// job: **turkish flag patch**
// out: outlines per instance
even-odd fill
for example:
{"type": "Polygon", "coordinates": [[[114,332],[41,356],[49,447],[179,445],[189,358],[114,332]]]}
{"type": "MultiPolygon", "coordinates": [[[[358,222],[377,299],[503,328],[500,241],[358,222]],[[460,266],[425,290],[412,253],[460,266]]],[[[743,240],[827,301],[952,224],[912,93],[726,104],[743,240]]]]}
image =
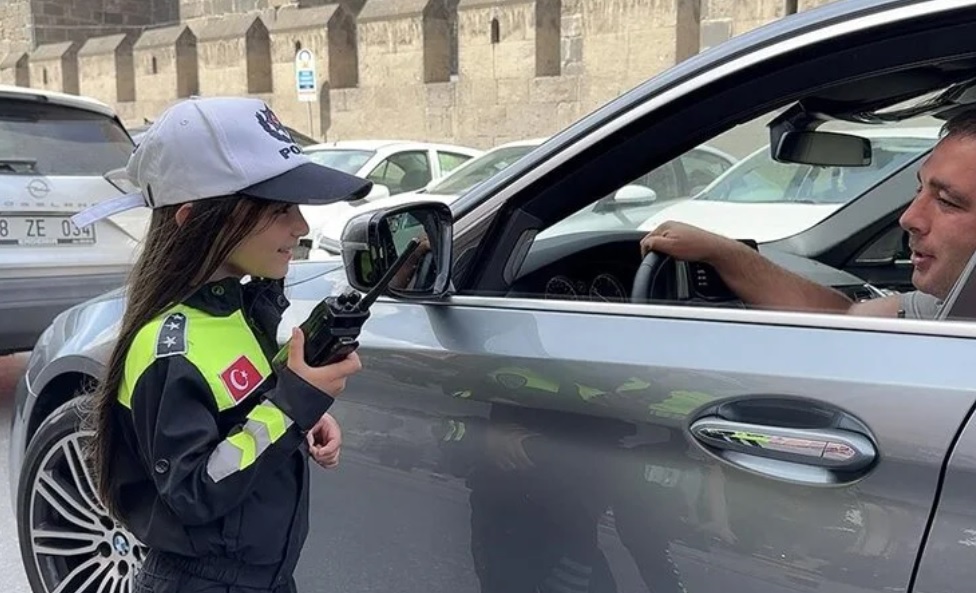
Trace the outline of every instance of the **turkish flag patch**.
{"type": "Polygon", "coordinates": [[[220,376],[222,382],[235,402],[239,402],[244,399],[254,391],[262,382],[264,378],[251,361],[243,354],[233,363],[222,372],[220,376]]]}

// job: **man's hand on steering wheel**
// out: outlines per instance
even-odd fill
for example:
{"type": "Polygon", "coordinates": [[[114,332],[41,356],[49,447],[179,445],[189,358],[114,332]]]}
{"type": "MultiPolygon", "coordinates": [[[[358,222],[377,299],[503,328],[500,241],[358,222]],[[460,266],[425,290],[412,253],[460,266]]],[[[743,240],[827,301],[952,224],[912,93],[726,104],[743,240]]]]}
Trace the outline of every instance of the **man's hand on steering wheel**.
{"type": "MultiPolygon", "coordinates": [[[[644,237],[640,243],[642,261],[636,272],[632,288],[631,301],[637,303],[661,301],[695,300],[694,294],[688,295],[679,292],[680,276],[689,274],[683,262],[695,262],[714,266],[716,260],[742,246],[736,241],[684,223],[669,221],[660,225],[644,237]]],[[[725,285],[719,277],[708,283],[715,288],[725,285]]],[[[731,300],[734,296],[729,289],[729,298],[720,297],[716,300],[731,300]]],[[[696,282],[689,275],[689,283],[696,282]]]]}
{"type": "Polygon", "coordinates": [[[640,243],[641,256],[645,257],[649,252],[653,251],[667,255],[677,260],[692,262],[714,263],[715,258],[736,242],[730,239],[690,225],[673,221],[667,221],[657,227],[643,238],[640,243]]]}

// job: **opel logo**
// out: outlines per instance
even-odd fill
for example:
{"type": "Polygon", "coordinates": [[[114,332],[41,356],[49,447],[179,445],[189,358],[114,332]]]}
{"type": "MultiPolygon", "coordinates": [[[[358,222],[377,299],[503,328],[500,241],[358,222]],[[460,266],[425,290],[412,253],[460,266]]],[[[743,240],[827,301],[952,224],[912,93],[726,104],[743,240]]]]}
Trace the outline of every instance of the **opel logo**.
{"type": "Polygon", "coordinates": [[[27,185],[27,189],[31,196],[37,199],[43,199],[49,194],[51,190],[47,182],[41,179],[34,179],[27,185]]]}

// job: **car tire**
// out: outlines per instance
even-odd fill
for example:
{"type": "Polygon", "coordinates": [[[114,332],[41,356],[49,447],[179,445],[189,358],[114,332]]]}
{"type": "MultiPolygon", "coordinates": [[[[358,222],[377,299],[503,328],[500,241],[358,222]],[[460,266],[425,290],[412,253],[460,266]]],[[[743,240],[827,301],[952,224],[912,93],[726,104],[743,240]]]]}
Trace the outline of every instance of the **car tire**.
{"type": "Polygon", "coordinates": [[[36,593],[126,593],[132,590],[131,577],[141,564],[146,551],[136,538],[110,518],[95,494],[91,475],[82,457],[85,445],[92,434],[81,428],[82,409],[87,400],[78,397],[62,405],[43,421],[29,444],[20,477],[17,498],[18,535],[22,559],[32,591],[36,593]]]}

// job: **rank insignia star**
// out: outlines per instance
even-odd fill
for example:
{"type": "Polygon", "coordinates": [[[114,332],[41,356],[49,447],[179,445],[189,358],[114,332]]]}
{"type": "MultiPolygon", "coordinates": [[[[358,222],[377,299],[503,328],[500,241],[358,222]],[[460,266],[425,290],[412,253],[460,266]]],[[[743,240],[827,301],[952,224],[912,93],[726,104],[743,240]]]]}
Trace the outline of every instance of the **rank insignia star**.
{"type": "Polygon", "coordinates": [[[187,321],[185,315],[181,313],[174,313],[167,316],[161,325],[156,344],[156,357],[163,357],[184,354],[186,353],[186,337],[187,321]]]}

